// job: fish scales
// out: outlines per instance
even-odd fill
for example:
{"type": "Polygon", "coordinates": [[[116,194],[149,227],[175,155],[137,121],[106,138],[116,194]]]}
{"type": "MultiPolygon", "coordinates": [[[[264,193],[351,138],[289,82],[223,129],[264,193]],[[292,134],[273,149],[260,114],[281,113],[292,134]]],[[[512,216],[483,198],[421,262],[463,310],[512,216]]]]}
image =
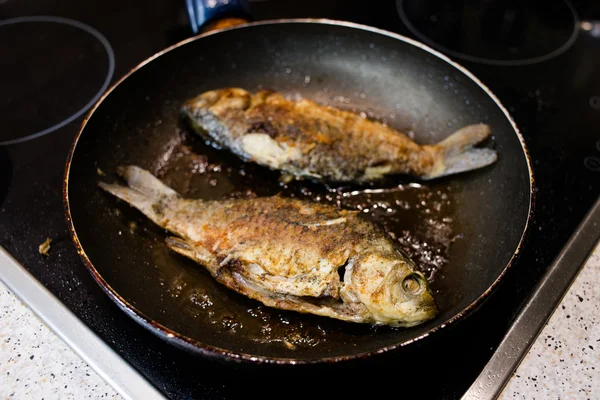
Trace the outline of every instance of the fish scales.
{"type": "Polygon", "coordinates": [[[277,196],[215,201],[185,199],[148,172],[135,166],[118,168],[128,185],[100,183],[102,188],[138,209],[154,222],[174,235],[167,238],[167,244],[171,249],[203,265],[216,280],[233,290],[259,301],[268,306],[329,317],[353,322],[402,326],[412,326],[433,318],[438,311],[426,279],[414,269],[414,263],[399,250],[384,231],[354,211],[339,209],[334,206],[277,196]]]}

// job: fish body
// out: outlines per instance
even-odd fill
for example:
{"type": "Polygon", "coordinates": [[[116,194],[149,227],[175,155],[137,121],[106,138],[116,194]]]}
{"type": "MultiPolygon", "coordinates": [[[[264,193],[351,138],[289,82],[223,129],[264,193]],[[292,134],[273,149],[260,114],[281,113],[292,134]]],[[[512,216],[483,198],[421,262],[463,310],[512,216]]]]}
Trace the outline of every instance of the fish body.
{"type": "Polygon", "coordinates": [[[229,288],[272,307],[324,316],[352,322],[408,327],[419,324],[434,317],[437,309],[425,277],[414,269],[414,263],[394,246],[388,235],[353,211],[339,209],[333,206],[276,196],[250,199],[232,199],[220,201],[193,200],[183,198],[148,172],[134,165],[118,169],[128,185],[100,183],[101,188],[137,208],[156,224],[174,234],[165,241],[170,248],[204,266],[217,281],[229,288]]]}
{"type": "Polygon", "coordinates": [[[472,147],[488,137],[490,133],[489,125],[479,124],[466,126],[436,145],[419,145],[404,134],[381,123],[364,118],[356,113],[318,104],[308,100],[292,101],[275,92],[263,90],[253,94],[241,88],[225,88],[206,92],[186,102],[181,109],[196,132],[232,152],[242,158],[298,178],[308,178],[325,181],[354,182],[366,182],[375,181],[392,174],[403,174],[425,179],[430,179],[483,167],[492,163],[497,159],[497,154],[492,149],[472,147]]]}

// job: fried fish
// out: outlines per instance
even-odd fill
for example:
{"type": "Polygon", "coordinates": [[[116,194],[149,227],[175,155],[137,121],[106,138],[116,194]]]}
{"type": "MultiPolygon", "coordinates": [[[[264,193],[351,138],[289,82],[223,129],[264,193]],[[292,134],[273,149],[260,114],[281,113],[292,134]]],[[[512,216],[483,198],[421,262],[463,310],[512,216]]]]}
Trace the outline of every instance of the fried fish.
{"type": "Polygon", "coordinates": [[[229,288],[272,307],[334,318],[351,322],[410,327],[435,317],[437,309],[426,278],[414,268],[414,263],[397,248],[385,232],[353,211],[339,209],[333,206],[277,196],[248,199],[231,199],[220,201],[212,201],[185,199],[147,171],[135,166],[119,167],[118,173],[126,180],[127,185],[99,183],[101,188],[138,209],[156,224],[176,235],[167,238],[166,243],[173,250],[203,265],[217,281],[229,288]]]}
{"type": "Polygon", "coordinates": [[[473,148],[491,134],[488,124],[467,125],[436,145],[419,145],[404,134],[381,123],[364,118],[356,113],[317,104],[308,100],[292,101],[277,93],[263,90],[253,94],[241,88],[227,88],[206,92],[186,102],[181,110],[197,133],[232,152],[243,159],[254,162],[294,177],[343,182],[364,182],[375,181],[391,174],[402,174],[414,176],[425,180],[484,167],[497,160],[497,153],[489,148],[473,148]]]}

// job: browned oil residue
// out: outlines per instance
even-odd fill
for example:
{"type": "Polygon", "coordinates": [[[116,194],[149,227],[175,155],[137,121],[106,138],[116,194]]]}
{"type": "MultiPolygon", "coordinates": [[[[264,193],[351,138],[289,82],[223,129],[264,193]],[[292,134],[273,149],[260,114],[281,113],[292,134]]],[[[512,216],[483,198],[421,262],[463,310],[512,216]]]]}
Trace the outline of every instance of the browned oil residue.
{"type": "MultiPolygon", "coordinates": [[[[397,177],[373,186],[331,185],[306,181],[295,181],[286,184],[279,182],[279,173],[251,163],[245,163],[225,150],[217,150],[193,134],[183,131],[179,142],[152,172],[185,197],[217,200],[230,197],[246,198],[279,194],[286,196],[333,204],[339,207],[361,211],[364,217],[381,226],[416,263],[418,268],[432,282],[447,263],[449,249],[456,235],[454,231],[454,208],[451,189],[442,184],[424,185],[403,181],[399,185],[397,177]]],[[[239,335],[256,342],[284,346],[292,350],[302,347],[314,347],[325,341],[339,326],[322,318],[268,308],[220,285],[196,264],[183,272],[177,267],[162,272],[168,294],[178,300],[184,312],[190,316],[208,321],[222,334],[239,335]]]]}

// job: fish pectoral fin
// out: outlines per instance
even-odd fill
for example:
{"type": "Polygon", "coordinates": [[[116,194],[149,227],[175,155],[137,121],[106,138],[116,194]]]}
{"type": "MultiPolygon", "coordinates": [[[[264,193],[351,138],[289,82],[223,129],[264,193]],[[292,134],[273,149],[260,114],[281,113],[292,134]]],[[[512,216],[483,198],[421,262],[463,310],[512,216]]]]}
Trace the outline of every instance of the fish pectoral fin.
{"type": "Polygon", "coordinates": [[[325,297],[338,298],[339,286],[339,281],[325,277],[321,279],[313,279],[318,277],[313,274],[307,274],[296,276],[286,276],[271,274],[265,271],[260,271],[260,267],[253,267],[257,264],[248,264],[243,274],[245,278],[260,285],[266,290],[272,293],[277,293],[283,295],[289,295],[301,297],[315,297],[313,298],[325,297]]]}
{"type": "MultiPolygon", "coordinates": [[[[329,292],[338,293],[334,290],[339,285],[339,279],[332,266],[326,266],[327,271],[317,268],[307,270],[300,267],[303,271],[291,274],[286,263],[272,263],[262,255],[262,247],[247,246],[234,251],[229,251],[222,261],[220,267],[225,267],[230,264],[230,260],[235,260],[236,271],[250,282],[254,282],[268,292],[286,295],[320,297],[329,292]],[[335,288],[331,288],[332,284],[335,288]]],[[[291,269],[295,269],[292,265],[291,269]]]]}
{"type": "Polygon", "coordinates": [[[239,271],[232,272],[232,278],[236,281],[239,291],[254,299],[260,301],[267,306],[304,313],[308,313],[353,322],[366,322],[368,317],[366,308],[362,305],[354,304],[347,305],[339,299],[313,297],[311,296],[299,296],[271,291],[265,288],[263,282],[255,279],[239,272],[239,271]]]}

